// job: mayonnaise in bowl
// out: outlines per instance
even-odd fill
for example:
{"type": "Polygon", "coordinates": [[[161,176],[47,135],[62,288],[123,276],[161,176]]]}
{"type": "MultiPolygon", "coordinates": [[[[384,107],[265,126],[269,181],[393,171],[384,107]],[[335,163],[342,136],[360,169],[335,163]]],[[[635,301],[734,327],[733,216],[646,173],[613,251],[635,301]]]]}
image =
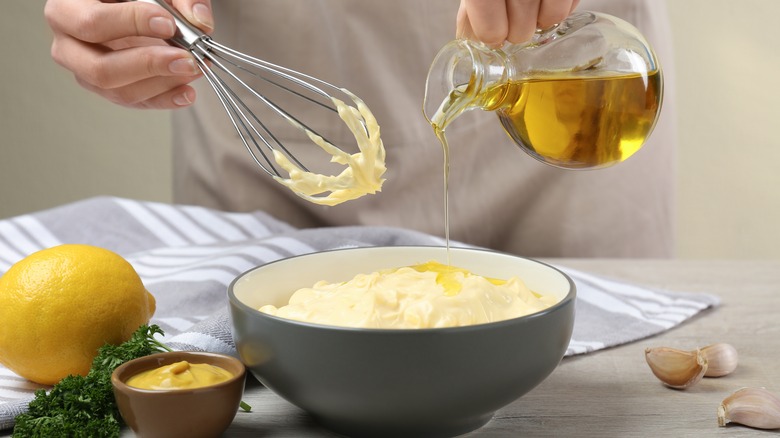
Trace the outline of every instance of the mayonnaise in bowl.
{"type": "Polygon", "coordinates": [[[367,274],[359,274],[349,281],[332,283],[321,280],[311,287],[299,289],[291,296],[288,304],[280,307],[269,305],[262,306],[259,311],[279,317],[319,324],[358,328],[401,329],[456,327],[494,322],[522,316],[537,312],[556,304],[560,298],[536,293],[530,290],[520,278],[514,277],[504,280],[485,277],[457,267],[430,261],[421,264],[377,271],[367,274]]]}

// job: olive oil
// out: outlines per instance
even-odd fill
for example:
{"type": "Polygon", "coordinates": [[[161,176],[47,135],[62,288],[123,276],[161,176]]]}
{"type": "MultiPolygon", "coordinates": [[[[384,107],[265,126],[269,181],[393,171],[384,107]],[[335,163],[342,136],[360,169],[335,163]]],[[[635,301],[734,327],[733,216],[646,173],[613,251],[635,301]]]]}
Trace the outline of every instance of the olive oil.
{"type": "Polygon", "coordinates": [[[475,108],[496,112],[504,129],[520,148],[542,162],[565,169],[590,169],[604,167],[624,161],[639,150],[652,131],[660,109],[663,91],[660,71],[656,70],[646,75],[637,74],[594,76],[577,76],[569,72],[524,80],[511,80],[480,88],[472,81],[452,90],[430,121],[435,134],[441,143],[444,152],[445,204],[445,238],[449,249],[449,203],[448,196],[450,151],[445,133],[446,127],[464,111],[475,108]]]}
{"type": "Polygon", "coordinates": [[[437,137],[445,144],[444,129],[466,109],[475,108],[496,112],[507,134],[524,150],[539,160],[555,166],[572,169],[596,168],[608,166],[625,160],[639,150],[653,129],[661,105],[662,87],[660,72],[656,71],[646,76],[637,74],[601,77],[573,77],[569,75],[519,81],[515,80],[490,86],[480,93],[471,83],[454,90],[431,122],[437,137]]]}
{"type": "Polygon", "coordinates": [[[496,111],[505,130],[518,145],[535,158],[555,166],[574,169],[603,167],[624,161],[640,149],[653,129],[661,103],[662,87],[660,74],[656,71],[647,76],[637,75],[591,78],[566,78],[546,80],[512,81],[486,92],[501,96],[494,99],[496,111]]]}

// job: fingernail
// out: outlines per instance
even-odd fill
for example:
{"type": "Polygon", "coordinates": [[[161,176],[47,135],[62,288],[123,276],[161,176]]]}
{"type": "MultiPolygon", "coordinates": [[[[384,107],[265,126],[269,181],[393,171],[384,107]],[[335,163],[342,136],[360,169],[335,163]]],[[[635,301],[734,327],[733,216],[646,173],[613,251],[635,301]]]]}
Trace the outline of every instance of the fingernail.
{"type": "Polygon", "coordinates": [[[198,22],[203,26],[209,29],[213,29],[214,27],[213,19],[211,11],[209,7],[202,3],[196,3],[192,9],[193,15],[196,21],[198,22]]]}
{"type": "Polygon", "coordinates": [[[194,100],[191,95],[191,91],[190,90],[173,96],[172,100],[175,105],[183,107],[188,106],[192,104],[194,100]]]}
{"type": "Polygon", "coordinates": [[[191,76],[197,74],[199,70],[194,61],[190,58],[179,58],[169,63],[168,67],[170,72],[179,75],[186,75],[191,76]]]}
{"type": "Polygon", "coordinates": [[[149,22],[149,24],[151,31],[161,37],[168,37],[172,36],[175,32],[175,26],[172,20],[164,17],[152,17],[149,22]]]}

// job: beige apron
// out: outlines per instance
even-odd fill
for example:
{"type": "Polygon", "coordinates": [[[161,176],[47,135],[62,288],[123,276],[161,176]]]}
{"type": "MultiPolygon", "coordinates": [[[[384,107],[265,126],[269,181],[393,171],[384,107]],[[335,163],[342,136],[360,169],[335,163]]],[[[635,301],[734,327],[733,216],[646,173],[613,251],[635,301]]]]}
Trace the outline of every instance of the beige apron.
{"type": "MultiPolygon", "coordinates": [[[[366,101],[381,125],[383,142],[387,150],[387,180],[381,193],[332,207],[309,204],[268,177],[250,158],[205,80],[197,80],[198,102],[193,108],[174,112],[174,201],[233,211],[263,210],[298,227],[361,225],[404,227],[444,236],[443,153],[421,111],[427,70],[438,49],[453,37],[457,0],[398,0],[392,1],[334,0],[261,1],[215,0],[217,30],[214,39],[254,56],[313,75],[349,89],[366,101]]],[[[672,106],[672,52],[665,6],[660,0],[582,0],[579,9],[611,13],[637,25],[654,46],[667,73],[666,94],[662,116],[648,144],[624,164],[596,171],[564,171],[540,163],[520,151],[503,131],[495,114],[476,110],[465,114],[447,128],[452,150],[450,194],[451,239],[532,257],[670,257],[674,249],[675,118],[672,106]]],[[[325,135],[341,135],[322,125],[325,135]]]]}

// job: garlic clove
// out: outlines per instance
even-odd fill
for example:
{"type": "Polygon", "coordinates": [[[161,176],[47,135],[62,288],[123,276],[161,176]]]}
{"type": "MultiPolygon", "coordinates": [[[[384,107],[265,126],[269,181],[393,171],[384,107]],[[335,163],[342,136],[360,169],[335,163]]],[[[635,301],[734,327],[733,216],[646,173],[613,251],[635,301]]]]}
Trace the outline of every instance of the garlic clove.
{"type": "Polygon", "coordinates": [[[737,391],[722,401],[717,413],[719,426],[724,426],[730,422],[761,429],[780,429],[780,398],[763,388],[744,388],[737,391]]]}
{"type": "Polygon", "coordinates": [[[707,360],[700,350],[689,351],[685,351],[667,347],[657,347],[645,349],[646,360],[654,375],[666,385],[673,388],[680,389],[684,389],[696,384],[702,379],[708,367],[707,360]]]}
{"type": "Polygon", "coordinates": [[[719,377],[727,375],[731,373],[737,368],[738,356],[736,349],[732,345],[724,343],[717,343],[705,347],[700,350],[707,360],[708,364],[708,368],[704,377],[719,377]]]}

